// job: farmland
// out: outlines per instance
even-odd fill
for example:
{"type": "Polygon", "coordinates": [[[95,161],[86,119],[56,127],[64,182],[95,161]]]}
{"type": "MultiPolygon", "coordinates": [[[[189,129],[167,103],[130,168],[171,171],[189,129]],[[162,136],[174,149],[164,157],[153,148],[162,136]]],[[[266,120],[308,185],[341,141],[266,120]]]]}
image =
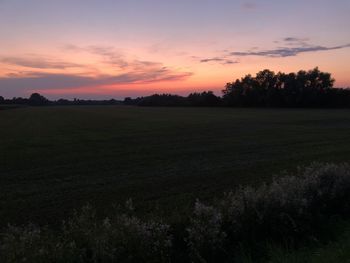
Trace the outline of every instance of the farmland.
{"type": "Polygon", "coordinates": [[[113,106],[64,106],[60,107],[29,107],[0,111],[0,224],[33,222],[40,223],[57,223],[71,214],[73,209],[78,208],[87,203],[94,205],[103,214],[108,214],[112,205],[132,198],[142,213],[158,211],[175,221],[177,216],[187,212],[196,198],[210,200],[240,185],[253,184],[268,181],[273,175],[285,170],[293,171],[299,165],[306,165],[316,161],[339,163],[350,159],[350,110],[334,109],[243,109],[221,108],[156,108],[113,106]]]}

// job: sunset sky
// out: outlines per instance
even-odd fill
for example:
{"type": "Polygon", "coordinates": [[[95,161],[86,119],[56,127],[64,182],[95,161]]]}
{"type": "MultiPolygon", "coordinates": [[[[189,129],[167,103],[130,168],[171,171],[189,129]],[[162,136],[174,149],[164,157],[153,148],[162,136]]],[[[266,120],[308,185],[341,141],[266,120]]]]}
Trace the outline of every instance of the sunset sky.
{"type": "Polygon", "coordinates": [[[173,93],[185,95],[195,91],[214,90],[218,95],[226,83],[250,73],[254,74],[258,71],[266,68],[276,71],[290,72],[302,69],[308,70],[317,66],[323,71],[331,72],[336,81],[335,87],[350,87],[350,0],[295,0],[291,1],[271,0],[250,1],[238,0],[60,0],[0,0],[0,95],[9,98],[16,96],[27,96],[33,92],[38,92],[50,98],[119,98],[140,96],[156,93],[173,93]]]}

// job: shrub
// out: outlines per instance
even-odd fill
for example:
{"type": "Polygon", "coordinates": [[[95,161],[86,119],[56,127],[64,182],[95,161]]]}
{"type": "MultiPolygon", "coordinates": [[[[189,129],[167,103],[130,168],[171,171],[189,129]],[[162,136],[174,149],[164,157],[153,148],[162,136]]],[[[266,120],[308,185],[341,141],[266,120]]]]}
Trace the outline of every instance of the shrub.
{"type": "Polygon", "coordinates": [[[329,221],[329,217],[337,215],[344,216],[350,212],[350,166],[346,164],[335,165],[331,164],[315,164],[303,169],[299,169],[296,175],[278,177],[269,185],[263,185],[257,188],[247,187],[241,188],[237,191],[226,194],[224,198],[211,208],[197,201],[188,231],[188,242],[189,248],[195,260],[206,262],[212,262],[213,254],[208,254],[209,250],[218,257],[222,255],[222,251],[230,251],[231,255],[239,247],[241,242],[247,242],[253,245],[259,241],[270,239],[277,241],[283,241],[287,239],[298,240],[303,237],[316,235],[320,228],[329,221]]]}
{"type": "Polygon", "coordinates": [[[0,262],[39,262],[37,263],[46,262],[53,262],[54,255],[53,251],[56,249],[55,242],[53,242],[53,236],[49,233],[48,229],[41,229],[33,225],[29,225],[25,227],[19,227],[9,226],[6,233],[2,234],[0,244],[0,262]]]}
{"type": "Polygon", "coordinates": [[[31,226],[20,228],[10,227],[1,240],[1,250],[0,254],[1,262],[102,262],[169,262],[171,243],[171,237],[169,233],[169,226],[160,222],[152,221],[144,222],[134,216],[126,214],[117,215],[103,220],[97,220],[94,210],[90,206],[86,206],[80,212],[75,214],[69,221],[63,224],[62,231],[54,236],[47,228],[41,229],[37,227],[31,226]]]}
{"type": "Polygon", "coordinates": [[[350,165],[346,164],[316,164],[300,169],[296,174],[277,177],[270,185],[264,184],[256,188],[250,187],[241,187],[237,191],[228,193],[220,200],[211,205],[206,205],[196,200],[193,213],[190,218],[181,223],[181,229],[167,225],[158,220],[144,221],[135,216],[131,200],[126,202],[127,211],[116,211],[111,217],[101,220],[97,218],[94,210],[89,206],[85,207],[66,222],[59,231],[51,230],[47,227],[37,227],[30,225],[23,227],[10,226],[0,237],[0,262],[36,262],[74,263],[85,262],[169,262],[180,254],[182,258],[196,262],[232,262],[243,246],[254,250],[266,240],[280,243],[287,240],[298,241],[307,237],[317,236],[324,225],[329,225],[331,216],[348,216],[350,211],[350,165]],[[183,240],[175,244],[173,241],[183,240]]]}
{"type": "Polygon", "coordinates": [[[205,258],[218,259],[219,255],[224,253],[223,247],[223,243],[227,235],[222,231],[222,215],[217,209],[212,206],[207,206],[201,203],[197,200],[195,204],[194,213],[193,217],[191,219],[190,227],[187,229],[188,233],[188,238],[187,240],[190,251],[192,258],[198,259],[203,262],[205,258]]]}

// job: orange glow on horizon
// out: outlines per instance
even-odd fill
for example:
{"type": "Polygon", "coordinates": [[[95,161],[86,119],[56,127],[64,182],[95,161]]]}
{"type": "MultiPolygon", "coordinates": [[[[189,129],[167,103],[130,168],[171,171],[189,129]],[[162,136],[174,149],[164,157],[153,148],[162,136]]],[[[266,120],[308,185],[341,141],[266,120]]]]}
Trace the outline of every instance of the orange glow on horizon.
{"type": "Polygon", "coordinates": [[[201,58],[211,56],[205,56],[206,49],[196,49],[196,56],[188,56],[187,54],[169,55],[169,51],[154,53],[147,49],[135,48],[130,47],[126,50],[121,50],[108,46],[89,45],[66,47],[62,49],[42,49],[41,53],[33,51],[20,56],[10,52],[6,58],[0,63],[0,79],[29,79],[34,82],[33,86],[27,89],[26,94],[33,92],[39,92],[50,97],[62,97],[74,95],[79,96],[89,95],[118,97],[127,96],[135,97],[159,93],[187,94],[207,90],[211,90],[219,95],[227,82],[231,82],[248,74],[255,75],[259,70],[267,69],[284,72],[295,72],[299,70],[308,70],[318,66],[320,70],[330,72],[336,80],[335,87],[350,87],[350,70],[347,65],[350,58],[350,53],[337,50],[330,52],[304,54],[286,58],[282,57],[277,58],[249,56],[240,58],[231,58],[238,63],[226,65],[214,61],[206,63],[201,62],[201,58]],[[48,82],[45,87],[35,87],[35,78],[48,82]],[[55,81],[49,83],[50,77],[55,81]]]}

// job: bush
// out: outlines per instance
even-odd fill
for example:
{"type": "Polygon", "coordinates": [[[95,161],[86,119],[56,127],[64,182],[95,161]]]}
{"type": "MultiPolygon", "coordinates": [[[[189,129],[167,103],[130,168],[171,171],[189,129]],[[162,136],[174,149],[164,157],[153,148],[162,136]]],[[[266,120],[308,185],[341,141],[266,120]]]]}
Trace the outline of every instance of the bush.
{"type": "Polygon", "coordinates": [[[88,205],[62,225],[60,231],[55,231],[45,227],[40,228],[35,226],[17,227],[10,226],[0,237],[0,262],[8,263],[17,262],[76,262],[166,262],[175,261],[181,255],[179,262],[186,260],[193,262],[232,262],[239,254],[242,246],[255,250],[260,248],[256,245],[268,241],[281,243],[287,240],[299,241],[308,237],[316,237],[323,227],[331,223],[330,218],[334,216],[347,217],[350,211],[350,164],[315,164],[299,170],[296,174],[281,176],[273,180],[271,184],[264,184],[257,188],[243,187],[234,192],[228,193],[220,200],[209,206],[196,200],[193,213],[189,219],[184,221],[181,228],[171,227],[158,220],[143,221],[134,215],[131,201],[127,202],[127,211],[117,211],[109,218],[101,220],[97,218],[94,210],[88,205]],[[172,240],[182,241],[176,243],[172,240]]]}
{"type": "Polygon", "coordinates": [[[80,212],[75,214],[68,222],[64,223],[62,229],[59,234],[54,234],[46,228],[41,229],[37,227],[31,226],[19,228],[15,227],[10,227],[6,233],[2,236],[0,255],[1,262],[102,262],[169,262],[171,243],[171,238],[168,225],[156,221],[144,222],[133,216],[126,214],[116,215],[110,219],[98,220],[95,215],[94,211],[90,206],[86,206],[80,212]]]}
{"type": "Polygon", "coordinates": [[[318,231],[329,221],[329,217],[337,215],[344,216],[350,212],[350,166],[346,164],[337,165],[331,164],[313,164],[309,167],[300,169],[296,175],[277,178],[269,186],[263,185],[255,189],[251,187],[242,188],[237,191],[226,194],[222,200],[213,206],[206,206],[197,202],[192,217],[191,224],[188,229],[189,247],[196,260],[205,262],[222,256],[222,251],[228,251],[232,252],[239,248],[241,242],[247,242],[251,245],[260,241],[268,239],[281,242],[287,239],[299,240],[304,237],[317,235],[318,231]],[[221,220],[213,220],[215,218],[221,220]]]}
{"type": "Polygon", "coordinates": [[[209,258],[213,261],[217,260],[220,254],[225,254],[224,247],[224,243],[226,235],[222,228],[223,221],[222,214],[217,209],[212,206],[207,206],[201,203],[197,200],[195,204],[194,213],[193,218],[192,216],[190,226],[187,230],[188,234],[187,242],[190,250],[191,258],[198,259],[205,262],[204,258],[209,258]]]}

